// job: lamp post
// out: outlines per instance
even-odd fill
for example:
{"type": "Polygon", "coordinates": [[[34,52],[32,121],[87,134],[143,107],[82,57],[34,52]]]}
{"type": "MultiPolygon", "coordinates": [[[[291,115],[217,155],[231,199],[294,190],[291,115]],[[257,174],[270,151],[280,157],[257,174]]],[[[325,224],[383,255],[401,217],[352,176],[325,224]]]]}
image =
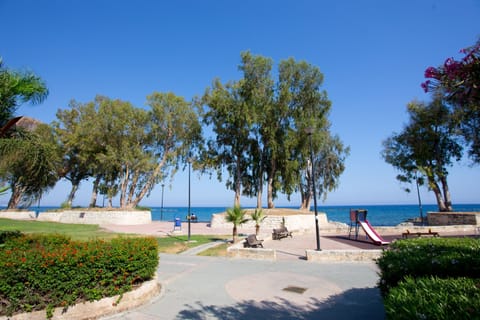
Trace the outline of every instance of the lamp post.
{"type": "Polygon", "coordinates": [[[191,160],[189,157],[188,162],[188,210],[187,214],[188,232],[188,241],[190,241],[191,235],[191,191],[191,179],[190,175],[191,169],[191,160]]]}
{"type": "Polygon", "coordinates": [[[161,203],[161,221],[163,221],[163,216],[164,200],[164,184],[160,185],[162,186],[161,203]]]}
{"type": "Polygon", "coordinates": [[[417,194],[419,205],[419,209],[421,221],[421,225],[423,226],[424,224],[424,220],[423,215],[422,204],[419,189],[419,187],[417,175],[417,170],[415,170],[415,180],[416,184],[417,194]]]}
{"type": "Polygon", "coordinates": [[[314,130],[314,129],[310,127],[306,129],[306,133],[309,135],[310,149],[311,174],[311,179],[313,195],[314,203],[315,220],[316,240],[317,251],[321,251],[320,246],[320,237],[318,219],[317,201],[316,196],[315,178],[314,163],[314,158],[312,141],[312,137],[314,130]]]}

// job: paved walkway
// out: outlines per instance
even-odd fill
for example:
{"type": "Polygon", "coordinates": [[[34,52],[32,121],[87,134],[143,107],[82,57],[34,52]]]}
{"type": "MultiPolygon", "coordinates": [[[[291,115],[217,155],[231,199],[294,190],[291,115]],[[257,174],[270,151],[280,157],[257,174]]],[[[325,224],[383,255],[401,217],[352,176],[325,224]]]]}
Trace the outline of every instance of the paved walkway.
{"type": "MultiPolygon", "coordinates": [[[[143,306],[117,315],[102,318],[106,320],[204,319],[349,319],[353,316],[358,319],[384,319],[384,310],[382,300],[376,285],[378,279],[377,268],[374,263],[314,263],[305,260],[305,248],[315,249],[315,234],[294,234],[294,237],[275,241],[265,233],[264,247],[277,249],[277,261],[268,261],[196,256],[196,252],[216,244],[208,244],[199,248],[195,248],[178,255],[161,254],[158,272],[158,280],[162,287],[161,294],[143,306]]],[[[118,232],[127,232],[154,235],[171,234],[173,227],[172,223],[156,222],[148,225],[138,226],[102,226],[106,229],[118,232]]],[[[231,229],[213,229],[204,223],[191,223],[191,234],[231,234],[231,229]]],[[[321,238],[321,247],[325,249],[355,249],[349,242],[343,243],[327,236],[321,238]]],[[[186,224],[179,233],[186,234],[186,224]]],[[[247,233],[252,231],[239,229],[239,233],[247,233]]]]}
{"type": "Polygon", "coordinates": [[[103,318],[113,320],[196,319],[349,319],[353,316],[358,319],[384,319],[384,311],[381,297],[376,285],[378,279],[376,266],[372,263],[312,263],[298,259],[272,262],[266,261],[204,257],[185,255],[171,255],[161,254],[158,271],[159,281],[162,287],[161,294],[146,305],[121,314],[103,318]]]}
{"type": "MultiPolygon", "coordinates": [[[[316,244],[314,232],[307,234],[294,234],[293,238],[287,238],[277,241],[264,234],[264,247],[277,250],[277,261],[269,261],[195,256],[196,253],[210,244],[175,255],[161,254],[158,272],[158,280],[162,288],[161,294],[145,305],[130,311],[109,317],[103,320],[203,319],[339,319],[385,319],[384,308],[380,293],[376,286],[378,279],[378,269],[373,262],[362,263],[338,262],[320,263],[305,261],[305,249],[315,249],[316,244]]],[[[366,241],[354,241],[346,239],[344,234],[324,234],[320,239],[321,249],[328,250],[377,249],[380,248],[366,241]]],[[[148,225],[134,226],[101,226],[110,231],[147,234],[158,236],[171,234],[173,230],[172,222],[154,222],[148,225]]],[[[205,223],[191,223],[191,234],[231,234],[231,229],[212,229],[205,223]]],[[[182,230],[176,233],[186,234],[188,229],[184,223],[182,230]]],[[[252,231],[239,228],[239,233],[249,233],[252,231]]],[[[389,241],[402,235],[390,235],[389,241]]]]}

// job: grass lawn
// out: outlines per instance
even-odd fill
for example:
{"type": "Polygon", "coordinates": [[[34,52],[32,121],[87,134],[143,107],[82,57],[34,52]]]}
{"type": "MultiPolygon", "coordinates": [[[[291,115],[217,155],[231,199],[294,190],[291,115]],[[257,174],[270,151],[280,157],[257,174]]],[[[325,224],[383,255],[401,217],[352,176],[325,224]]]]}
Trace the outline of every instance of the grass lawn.
{"type": "MultiPolygon", "coordinates": [[[[17,230],[23,233],[61,234],[68,236],[75,240],[85,241],[98,238],[105,239],[110,239],[119,236],[137,236],[132,234],[122,234],[104,231],[98,225],[80,224],[70,224],[51,222],[4,219],[0,218],[0,231],[13,231],[17,230]]],[[[197,246],[214,241],[221,240],[229,238],[229,236],[197,235],[191,235],[191,242],[187,241],[188,238],[185,234],[180,236],[173,236],[157,238],[159,246],[159,252],[176,254],[197,246]]],[[[213,255],[212,252],[207,255],[213,255]]]]}
{"type": "Polygon", "coordinates": [[[190,242],[188,240],[188,236],[184,235],[179,236],[173,236],[158,238],[157,239],[159,246],[159,251],[163,253],[170,253],[174,254],[182,252],[194,247],[211,242],[215,241],[222,240],[229,238],[229,236],[205,235],[191,235],[190,242]]]}
{"type": "Polygon", "coordinates": [[[0,231],[13,231],[17,230],[23,233],[61,234],[69,236],[74,240],[79,240],[84,241],[97,238],[108,239],[113,238],[118,236],[118,234],[113,233],[102,230],[98,225],[78,224],[69,224],[52,222],[34,221],[29,221],[6,219],[0,218],[0,231]]]}

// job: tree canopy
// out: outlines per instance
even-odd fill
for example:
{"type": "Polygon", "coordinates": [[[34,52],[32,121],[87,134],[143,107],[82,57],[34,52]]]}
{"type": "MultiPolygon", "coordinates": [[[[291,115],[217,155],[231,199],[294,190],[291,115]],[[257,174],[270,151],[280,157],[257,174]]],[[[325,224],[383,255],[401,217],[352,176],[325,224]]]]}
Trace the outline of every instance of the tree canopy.
{"type": "Polygon", "coordinates": [[[26,102],[39,103],[46,99],[48,94],[48,90],[45,83],[42,79],[31,72],[18,71],[7,69],[3,64],[2,58],[0,56],[0,127],[4,126],[10,118],[14,116],[15,112],[19,105],[26,102]]]}
{"type": "MultiPolygon", "coordinates": [[[[454,133],[455,129],[451,125],[451,113],[440,97],[428,104],[414,101],[408,104],[407,109],[409,116],[409,122],[400,133],[396,133],[384,141],[382,155],[385,161],[400,171],[396,179],[407,184],[417,179],[417,174],[426,178],[427,187],[435,194],[439,211],[453,211],[451,197],[447,181],[448,171],[454,160],[459,161],[462,155],[462,147],[454,133]]],[[[417,181],[421,186],[426,181],[422,178],[417,181]]]]}
{"type": "MultiPolygon", "coordinates": [[[[254,55],[249,52],[242,52],[240,68],[244,78],[224,84],[218,79],[214,80],[212,87],[206,90],[202,101],[206,108],[204,123],[212,128],[215,136],[208,141],[207,152],[208,164],[218,172],[221,180],[222,168],[226,168],[230,176],[226,183],[227,187],[235,192],[234,206],[240,206],[240,195],[257,196],[257,207],[261,207],[261,199],[265,180],[267,187],[267,199],[269,208],[275,207],[273,201],[280,192],[290,195],[299,190],[302,177],[299,171],[307,166],[308,150],[306,128],[312,128],[315,132],[313,139],[313,147],[316,153],[322,149],[330,137],[328,117],[331,104],[325,91],[321,90],[323,75],[318,68],[303,61],[298,62],[291,58],[280,62],[278,69],[278,81],[273,80],[272,73],[273,64],[271,59],[254,55]]],[[[323,195],[335,188],[337,181],[330,179],[322,181],[329,186],[322,189],[323,195]]],[[[339,156],[336,161],[343,162],[346,151],[337,137],[339,156]]],[[[343,171],[341,164],[336,171],[327,173],[338,177],[343,171]]]]}
{"type": "Polygon", "coordinates": [[[452,118],[460,129],[467,144],[469,144],[469,155],[475,163],[480,163],[480,39],[476,44],[469,48],[460,50],[464,57],[458,60],[451,58],[446,59],[443,65],[436,67],[430,67],[425,70],[425,77],[428,79],[422,85],[426,92],[431,92],[441,95],[453,110],[452,118]]]}

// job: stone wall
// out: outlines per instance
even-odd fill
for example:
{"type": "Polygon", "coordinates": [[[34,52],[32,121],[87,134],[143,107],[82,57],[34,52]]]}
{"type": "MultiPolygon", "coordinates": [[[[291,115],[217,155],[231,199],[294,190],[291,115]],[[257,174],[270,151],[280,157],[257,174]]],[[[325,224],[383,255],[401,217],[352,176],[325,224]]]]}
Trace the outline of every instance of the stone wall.
{"type": "Polygon", "coordinates": [[[307,261],[316,262],[346,262],[344,261],[353,262],[372,262],[379,258],[382,254],[382,250],[323,250],[319,251],[313,250],[306,250],[307,261]]]}
{"type": "Polygon", "coordinates": [[[427,216],[428,224],[432,226],[447,225],[473,225],[480,226],[480,212],[428,212],[427,216]]]}
{"type": "Polygon", "coordinates": [[[97,225],[106,224],[129,225],[147,224],[152,222],[151,213],[150,211],[136,211],[132,210],[128,211],[120,210],[107,210],[103,211],[91,210],[66,210],[62,211],[56,211],[40,212],[37,219],[39,221],[44,221],[79,224],[99,224],[97,225]]]}
{"type": "Polygon", "coordinates": [[[4,218],[18,220],[35,220],[36,218],[36,213],[33,211],[23,211],[10,210],[6,211],[0,211],[0,218],[4,218]]]}
{"type": "MultiPolygon", "coordinates": [[[[309,214],[286,215],[284,216],[276,215],[268,215],[260,225],[261,230],[271,230],[274,228],[278,228],[282,225],[282,221],[285,220],[285,225],[289,231],[303,232],[315,229],[314,213],[309,214]]],[[[225,214],[212,214],[211,223],[211,228],[232,228],[232,223],[225,221],[225,214]]],[[[319,227],[325,227],[329,226],[326,214],[321,211],[318,215],[319,227]]],[[[241,226],[243,228],[250,228],[255,230],[255,222],[251,220],[241,226]]]]}

